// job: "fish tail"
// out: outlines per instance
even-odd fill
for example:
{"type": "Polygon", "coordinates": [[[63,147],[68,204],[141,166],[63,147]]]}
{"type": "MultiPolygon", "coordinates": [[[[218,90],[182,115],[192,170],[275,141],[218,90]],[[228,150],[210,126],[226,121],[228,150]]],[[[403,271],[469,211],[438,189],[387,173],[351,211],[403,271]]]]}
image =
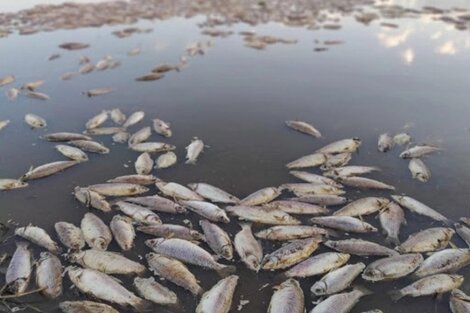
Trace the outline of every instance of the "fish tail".
{"type": "Polygon", "coordinates": [[[397,238],[399,237],[387,236],[385,240],[385,241],[388,245],[392,245],[399,246],[400,244],[400,240],[397,238]]]}
{"type": "Polygon", "coordinates": [[[236,272],[236,267],[232,265],[222,265],[216,270],[220,277],[221,275],[222,279],[224,277],[226,277],[236,272]]]}
{"type": "Polygon", "coordinates": [[[141,313],[150,311],[152,305],[151,302],[148,301],[140,298],[136,298],[134,302],[130,305],[138,312],[141,313]]]}
{"type": "Polygon", "coordinates": [[[370,290],[363,286],[357,285],[358,286],[354,286],[354,290],[358,291],[362,293],[362,296],[372,295],[373,293],[374,292],[370,290]]]}
{"type": "Polygon", "coordinates": [[[399,290],[393,290],[387,293],[389,294],[389,295],[394,302],[398,301],[399,300],[403,297],[404,297],[404,294],[399,290]]]}

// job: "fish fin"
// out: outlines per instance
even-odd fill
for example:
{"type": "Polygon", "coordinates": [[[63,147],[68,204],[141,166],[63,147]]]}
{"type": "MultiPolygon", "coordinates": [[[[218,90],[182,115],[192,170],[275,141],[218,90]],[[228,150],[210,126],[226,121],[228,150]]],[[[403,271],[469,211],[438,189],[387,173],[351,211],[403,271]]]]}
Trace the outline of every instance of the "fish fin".
{"type": "Polygon", "coordinates": [[[222,265],[216,270],[220,277],[226,277],[236,272],[236,267],[232,265],[224,265],[220,264],[222,265]]]}
{"type": "Polygon", "coordinates": [[[146,300],[139,298],[137,298],[135,302],[131,304],[134,309],[138,312],[141,313],[146,312],[150,312],[150,311],[152,304],[152,303],[146,300]]]}
{"type": "Polygon", "coordinates": [[[391,298],[394,302],[396,302],[402,298],[403,296],[404,298],[404,296],[400,290],[391,290],[393,291],[389,291],[388,293],[391,298]]]}
{"type": "Polygon", "coordinates": [[[385,240],[385,241],[388,245],[392,245],[399,246],[400,244],[400,240],[396,237],[387,236],[385,240]]]}

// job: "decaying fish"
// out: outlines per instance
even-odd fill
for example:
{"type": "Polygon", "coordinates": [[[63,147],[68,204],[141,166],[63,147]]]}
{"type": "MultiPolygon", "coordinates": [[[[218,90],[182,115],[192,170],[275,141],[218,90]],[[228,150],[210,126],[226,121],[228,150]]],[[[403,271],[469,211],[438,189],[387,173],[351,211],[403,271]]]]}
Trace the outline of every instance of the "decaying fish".
{"type": "Polygon", "coordinates": [[[49,100],[50,98],[47,94],[39,92],[32,91],[28,91],[24,94],[29,97],[33,99],[41,100],[46,101],[44,100],[49,100]]]}
{"type": "Polygon", "coordinates": [[[431,175],[431,171],[430,170],[425,164],[422,160],[414,158],[410,160],[409,165],[409,169],[411,173],[413,178],[418,180],[422,182],[426,182],[430,179],[431,175]]]}
{"type": "Polygon", "coordinates": [[[86,213],[81,221],[81,229],[85,240],[90,247],[94,249],[102,250],[106,250],[109,244],[112,240],[112,233],[108,227],[100,218],[95,215],[91,213],[86,213]]]}
{"type": "Polygon", "coordinates": [[[302,261],[309,257],[318,247],[322,239],[314,238],[303,239],[297,240],[285,245],[277,250],[271,253],[264,256],[262,263],[262,268],[265,270],[272,270],[283,269],[289,267],[302,261]]]}
{"type": "Polygon", "coordinates": [[[167,138],[172,136],[172,131],[170,127],[170,123],[164,121],[159,119],[154,119],[153,122],[153,127],[156,133],[157,133],[167,138]]]}
{"type": "Polygon", "coordinates": [[[117,108],[110,110],[110,116],[112,121],[117,124],[120,125],[121,125],[126,121],[126,117],[124,113],[118,108],[117,108]]]}
{"type": "Polygon", "coordinates": [[[153,277],[148,278],[144,278],[136,277],[134,280],[134,285],[139,295],[145,299],[161,305],[174,305],[178,303],[178,297],[174,292],[155,281],[153,277]]]}
{"type": "Polygon", "coordinates": [[[26,90],[34,91],[35,90],[41,86],[45,83],[45,80],[37,80],[24,84],[21,88],[21,89],[26,90]]]}
{"type": "Polygon", "coordinates": [[[228,203],[238,203],[240,200],[236,197],[219,188],[206,183],[192,183],[187,185],[194,191],[201,196],[213,202],[228,203]]]}
{"type": "Polygon", "coordinates": [[[344,253],[352,254],[360,256],[394,256],[400,254],[396,251],[388,248],[374,242],[362,240],[363,239],[347,239],[345,240],[331,241],[331,240],[324,242],[324,245],[330,248],[338,251],[344,253]]]}
{"type": "Polygon", "coordinates": [[[75,77],[79,75],[79,73],[77,72],[66,72],[64,73],[60,76],[61,81],[62,80],[70,80],[75,77]]]}
{"type": "Polygon", "coordinates": [[[83,92],[89,97],[93,97],[101,95],[104,95],[112,92],[113,90],[112,88],[108,87],[102,87],[104,88],[99,88],[91,89],[87,91],[83,92]]]}
{"type": "Polygon", "coordinates": [[[88,120],[86,124],[85,123],[86,129],[92,129],[96,128],[100,126],[107,121],[108,117],[108,113],[107,111],[103,111],[100,113],[88,120]]]}
{"type": "Polygon", "coordinates": [[[147,269],[142,265],[129,259],[118,253],[106,251],[103,251],[96,249],[87,250],[71,253],[68,257],[70,262],[78,264],[84,267],[102,272],[108,274],[142,274],[147,269]]]}
{"type": "Polygon", "coordinates": [[[459,236],[466,242],[469,247],[470,247],[470,228],[469,228],[462,224],[456,223],[455,226],[456,231],[459,236]]]}
{"type": "Polygon", "coordinates": [[[347,177],[361,175],[370,173],[374,171],[379,171],[381,170],[377,167],[369,166],[358,166],[350,165],[352,166],[347,166],[339,167],[335,168],[323,173],[323,175],[330,177],[336,177],[340,176],[343,177],[347,177]]]}
{"type": "Polygon", "coordinates": [[[155,176],[151,175],[146,175],[132,174],[134,175],[129,175],[119,176],[109,180],[106,182],[113,183],[125,183],[141,185],[153,185],[155,182],[157,178],[155,176]]]}
{"type": "Polygon", "coordinates": [[[320,175],[303,171],[290,171],[289,173],[294,176],[298,178],[307,182],[316,184],[325,185],[330,185],[341,189],[341,185],[334,180],[330,178],[320,175]]]}
{"type": "Polygon", "coordinates": [[[379,212],[379,218],[381,226],[385,235],[387,236],[386,241],[393,244],[398,245],[400,244],[399,236],[400,230],[401,225],[406,225],[406,221],[404,211],[399,205],[394,202],[390,202],[388,205],[379,212]]]}
{"type": "Polygon", "coordinates": [[[156,165],[155,167],[159,169],[168,168],[174,165],[177,161],[177,157],[175,153],[171,151],[169,151],[159,156],[155,161],[156,165]]]}
{"type": "Polygon", "coordinates": [[[79,140],[91,140],[92,138],[88,136],[81,134],[77,133],[65,132],[61,132],[57,133],[51,133],[44,136],[44,137],[47,141],[56,142],[61,142],[79,140]]]}
{"type": "Polygon", "coordinates": [[[386,198],[372,197],[366,197],[353,201],[334,213],[333,215],[340,216],[362,216],[372,214],[377,212],[382,209],[388,205],[390,201],[386,198]]]}
{"type": "Polygon", "coordinates": [[[377,232],[377,228],[359,219],[353,217],[347,216],[327,216],[323,217],[315,217],[311,219],[312,223],[339,230],[346,232],[364,233],[373,232],[377,232]]]}
{"type": "Polygon", "coordinates": [[[137,230],[144,233],[157,237],[170,238],[177,238],[186,240],[191,241],[198,241],[203,239],[205,237],[197,231],[184,226],[173,224],[153,224],[151,225],[141,225],[137,227],[137,230]]]}
{"type": "Polygon", "coordinates": [[[152,211],[147,208],[134,204],[122,201],[119,201],[114,204],[120,211],[129,216],[137,222],[148,225],[155,224],[161,224],[162,222],[159,216],[152,211]]]}
{"type": "Polygon", "coordinates": [[[409,253],[411,252],[416,253],[431,252],[439,250],[446,248],[455,232],[452,228],[436,227],[420,231],[409,236],[407,240],[397,247],[397,250],[403,253],[409,253]]]}
{"type": "Polygon", "coordinates": [[[8,75],[4,77],[0,78],[0,87],[13,83],[16,79],[15,76],[10,74],[11,75],[8,75]]]}
{"type": "Polygon", "coordinates": [[[199,156],[203,151],[204,147],[204,142],[196,137],[194,137],[191,142],[186,148],[187,151],[186,156],[186,164],[195,164],[199,156]]]}
{"type": "Polygon", "coordinates": [[[331,168],[344,166],[349,163],[349,162],[352,158],[352,153],[346,152],[342,153],[336,154],[326,154],[326,159],[325,163],[321,166],[321,169],[326,170],[331,168]]]}
{"type": "Polygon", "coordinates": [[[47,126],[47,123],[45,119],[37,115],[29,113],[25,115],[25,122],[32,128],[42,128],[47,126]]]}
{"type": "Polygon", "coordinates": [[[120,131],[120,132],[115,133],[112,138],[114,142],[120,143],[124,143],[128,142],[129,138],[130,138],[130,134],[129,133],[124,131],[120,131]]]}
{"type": "Polygon", "coordinates": [[[157,195],[153,195],[155,196],[139,197],[129,198],[125,198],[124,201],[133,203],[141,205],[146,207],[152,210],[167,213],[173,214],[184,213],[187,211],[184,207],[175,202],[157,195]]]}
{"type": "Polygon", "coordinates": [[[321,133],[312,125],[306,122],[295,120],[289,120],[285,122],[287,126],[302,133],[304,133],[312,136],[316,138],[317,138],[321,137],[321,133]]]}
{"type": "Polygon", "coordinates": [[[343,184],[347,186],[359,188],[373,189],[390,190],[395,190],[395,187],[390,185],[373,179],[362,177],[355,176],[345,177],[340,176],[337,178],[340,183],[343,184]]]}
{"type": "Polygon", "coordinates": [[[381,281],[387,281],[394,280],[399,278],[404,277],[410,274],[417,269],[424,260],[421,254],[415,253],[417,254],[406,254],[393,256],[380,259],[373,262],[368,265],[362,274],[362,278],[365,280],[374,282],[381,281]]]}
{"type": "Polygon", "coordinates": [[[215,224],[210,222],[206,220],[200,220],[199,223],[202,229],[204,234],[205,240],[209,246],[217,255],[229,260],[233,259],[233,249],[231,240],[228,234],[221,228],[215,224]]]}
{"type": "Polygon", "coordinates": [[[405,296],[409,296],[414,297],[431,295],[442,294],[451,291],[460,287],[464,280],[464,277],[460,275],[437,274],[423,278],[397,291],[390,292],[392,299],[396,301],[400,299],[405,296]]]}
{"type": "Polygon", "coordinates": [[[462,291],[458,289],[454,289],[451,294],[450,301],[450,307],[452,312],[455,313],[466,313],[470,312],[470,296],[467,295],[462,291]]]}
{"type": "Polygon", "coordinates": [[[20,92],[20,90],[16,88],[10,88],[6,93],[7,96],[9,100],[13,101],[16,100],[20,92]]]}
{"type": "Polygon", "coordinates": [[[125,122],[124,121],[123,127],[126,128],[130,127],[142,121],[145,116],[145,112],[141,111],[136,111],[129,116],[125,122]]]}
{"type": "Polygon", "coordinates": [[[70,50],[78,50],[87,48],[91,45],[87,44],[78,42],[65,42],[67,43],[60,44],[59,47],[63,49],[70,50]]]}
{"type": "Polygon", "coordinates": [[[108,148],[101,144],[97,142],[89,140],[73,140],[68,142],[70,144],[85,151],[94,153],[103,154],[107,154],[110,152],[109,148],[108,148]]]}
{"type": "Polygon", "coordinates": [[[275,291],[271,298],[267,313],[305,313],[305,306],[304,295],[302,290],[298,281],[293,279],[288,279],[279,285],[275,287],[275,291]]]}
{"type": "Polygon", "coordinates": [[[59,308],[65,313],[120,313],[110,306],[105,304],[91,301],[64,301],[59,304],[59,308]]]}
{"type": "Polygon", "coordinates": [[[409,134],[405,133],[399,133],[394,136],[393,139],[394,144],[398,145],[402,145],[407,144],[410,142],[411,142],[411,137],[409,134]]]}
{"type": "Polygon", "coordinates": [[[135,163],[135,169],[137,174],[142,175],[146,175],[150,174],[153,168],[154,162],[153,160],[147,152],[144,152],[138,157],[135,163]]]}
{"type": "Polygon", "coordinates": [[[361,297],[366,296],[372,294],[372,292],[368,290],[361,288],[357,288],[350,292],[340,293],[329,297],[318,304],[309,312],[312,313],[333,313],[331,312],[340,313],[347,313],[351,311],[354,306],[358,303],[361,297]]]}
{"type": "Polygon", "coordinates": [[[27,173],[22,176],[21,180],[25,181],[38,179],[52,175],[62,171],[68,168],[78,164],[80,162],[74,161],[58,161],[49,163],[30,169],[27,173]]]}
{"type": "Polygon", "coordinates": [[[131,306],[141,313],[148,308],[148,302],[136,296],[125,288],[116,280],[112,277],[98,271],[76,267],[68,267],[67,270],[68,275],[73,284],[82,292],[90,295],[98,299],[104,300],[112,303],[116,303],[122,306],[131,306]]]}
{"type": "Polygon", "coordinates": [[[15,252],[12,257],[6,272],[5,283],[7,290],[14,294],[21,294],[25,292],[29,284],[30,279],[32,270],[32,256],[31,252],[28,247],[29,244],[26,242],[17,242],[16,245],[17,247],[15,252]]]}
{"type": "Polygon", "coordinates": [[[59,258],[53,254],[49,252],[43,252],[40,254],[40,258],[37,264],[36,273],[36,283],[37,287],[43,289],[41,292],[43,295],[51,299],[54,299],[58,297],[62,294],[62,276],[63,270],[62,265],[59,258]]]}
{"type": "Polygon", "coordinates": [[[206,313],[210,312],[215,313],[229,313],[232,303],[233,296],[238,282],[239,277],[235,275],[231,275],[221,280],[208,291],[203,294],[199,303],[196,309],[196,313],[206,313]]]}
{"type": "Polygon", "coordinates": [[[386,152],[390,150],[393,146],[394,145],[394,141],[392,137],[388,133],[384,133],[379,136],[378,143],[378,150],[381,152],[386,152]]]}
{"type": "Polygon", "coordinates": [[[175,198],[183,200],[195,200],[202,201],[205,199],[193,191],[182,185],[175,183],[171,182],[167,183],[159,180],[157,180],[156,185],[157,188],[165,195],[169,197],[175,198]]]}
{"type": "Polygon", "coordinates": [[[74,196],[75,196],[77,200],[84,204],[88,207],[92,207],[96,209],[100,210],[104,212],[108,212],[112,210],[110,205],[103,196],[96,192],[87,188],[77,187],[76,186],[74,190],[74,196]]]}
{"type": "Polygon", "coordinates": [[[316,152],[318,153],[335,154],[347,152],[352,153],[356,151],[358,149],[362,142],[359,138],[355,137],[350,139],[345,139],[334,142],[317,150],[316,152]]]}
{"type": "Polygon", "coordinates": [[[325,163],[327,159],[325,154],[321,153],[315,153],[313,154],[307,155],[293,161],[287,164],[286,167],[290,169],[301,168],[316,167],[321,165],[325,163]]]}
{"type": "Polygon", "coordinates": [[[6,191],[15,189],[27,187],[28,185],[28,183],[21,181],[23,180],[17,179],[0,179],[0,190],[6,191]]]}
{"type": "Polygon", "coordinates": [[[147,192],[149,189],[146,187],[141,185],[125,183],[104,183],[102,184],[97,184],[88,186],[88,190],[89,189],[98,193],[104,196],[128,196],[135,195],[147,192]]]}
{"type": "Polygon", "coordinates": [[[18,228],[15,229],[15,235],[23,238],[28,240],[41,247],[42,247],[55,254],[62,252],[59,246],[55,241],[54,242],[45,230],[39,227],[31,225],[27,226],[18,228]]]}
{"type": "Polygon", "coordinates": [[[131,146],[141,143],[145,142],[151,135],[151,128],[147,126],[139,130],[130,136],[128,143],[130,147],[131,146]]]}
{"type": "Polygon", "coordinates": [[[423,277],[436,274],[445,273],[455,273],[460,269],[470,264],[470,249],[446,249],[434,253],[426,259],[424,261],[417,270],[414,275],[418,277],[423,277]]]}
{"type": "Polygon", "coordinates": [[[320,280],[313,284],[310,290],[316,296],[331,295],[342,291],[349,287],[354,280],[361,274],[365,267],[365,263],[358,263],[354,264],[349,264],[337,269],[330,272],[320,279],[320,280]]]}
{"type": "Polygon", "coordinates": [[[318,184],[308,183],[287,183],[289,184],[284,184],[279,187],[279,189],[289,190],[298,196],[308,195],[313,194],[324,194],[337,195],[341,195],[345,193],[345,191],[339,188],[330,185],[322,184],[323,185],[318,184]]]}
{"type": "Polygon", "coordinates": [[[193,200],[185,201],[180,201],[179,203],[184,206],[188,209],[205,218],[211,221],[216,222],[228,223],[230,220],[227,215],[225,211],[216,205],[209,202],[193,200]]]}
{"type": "MultiPolygon", "coordinates": [[[[94,135],[92,136],[101,135],[113,135],[124,132],[124,128],[120,127],[99,127],[95,128],[87,129],[86,131],[82,132],[87,135],[94,135]]],[[[127,139],[123,142],[127,142],[128,137],[127,139]]]]}
{"type": "Polygon", "coordinates": [[[153,81],[161,79],[165,76],[164,75],[160,73],[148,73],[143,75],[142,75],[135,78],[136,81],[153,81]]]}
{"type": "Polygon", "coordinates": [[[255,239],[251,230],[251,224],[247,223],[243,223],[239,225],[243,228],[235,235],[234,241],[234,245],[236,250],[242,261],[246,264],[248,268],[254,271],[258,272],[260,268],[263,256],[263,251],[260,242],[255,239]]]}
{"type": "Polygon", "coordinates": [[[470,227],[470,218],[468,217],[462,217],[461,216],[460,221],[470,227]]]}
{"type": "Polygon", "coordinates": [[[267,240],[274,240],[279,241],[301,239],[312,237],[316,237],[320,238],[329,235],[329,231],[325,229],[313,226],[301,225],[281,225],[279,226],[274,226],[260,231],[255,234],[256,237],[267,240]]]}
{"type": "Polygon", "coordinates": [[[162,64],[152,69],[152,72],[157,73],[162,73],[170,71],[175,69],[175,66],[170,64],[162,64]]]}
{"type": "Polygon", "coordinates": [[[451,220],[424,204],[410,197],[406,196],[392,195],[392,199],[399,203],[402,206],[417,214],[429,217],[434,220],[443,222],[447,225],[451,225],[453,224],[451,220]]]}
{"type": "Polygon", "coordinates": [[[81,162],[88,161],[88,157],[87,154],[78,148],[69,146],[67,145],[56,145],[55,148],[62,154],[68,158],[75,161],[79,161],[81,162]]]}
{"type": "Polygon", "coordinates": [[[150,253],[146,255],[147,261],[151,270],[157,275],[181,287],[190,291],[194,295],[201,295],[203,291],[196,278],[188,269],[183,263],[177,260],[160,254],[154,253],[150,253]]]}
{"type": "Polygon", "coordinates": [[[85,245],[85,240],[81,229],[73,224],[66,222],[57,222],[54,226],[55,230],[60,241],[63,245],[72,250],[78,250],[82,249],[85,245]]]}
{"type": "Polygon", "coordinates": [[[133,220],[126,216],[119,215],[115,215],[112,219],[110,223],[110,228],[115,239],[118,244],[123,251],[128,251],[134,247],[134,241],[136,236],[133,224],[133,220]]]}
{"type": "Polygon", "coordinates": [[[249,195],[240,201],[240,204],[246,206],[253,206],[263,204],[271,201],[278,197],[281,193],[282,190],[280,188],[272,187],[268,187],[261,189],[249,195]]]}
{"type": "Polygon", "coordinates": [[[325,274],[342,266],[347,263],[350,258],[349,254],[338,253],[334,252],[328,252],[319,254],[309,258],[298,264],[293,267],[282,274],[283,276],[288,277],[302,277],[300,278],[308,277],[325,274]]]}
{"type": "Polygon", "coordinates": [[[341,196],[335,195],[325,195],[317,194],[319,195],[312,194],[311,194],[303,196],[289,199],[292,201],[296,201],[314,204],[322,206],[337,205],[345,204],[349,200],[346,198],[341,196]]]}
{"type": "Polygon", "coordinates": [[[269,207],[281,210],[287,213],[292,214],[320,215],[324,215],[329,213],[329,210],[323,207],[313,204],[303,202],[288,200],[279,200],[268,203],[264,206],[269,207]]]}
{"type": "Polygon", "coordinates": [[[146,152],[150,153],[163,152],[173,150],[176,148],[175,146],[170,144],[159,142],[144,142],[142,143],[136,144],[130,147],[133,150],[139,152],[146,152]]]}
{"type": "Polygon", "coordinates": [[[281,225],[297,225],[301,223],[300,221],[285,212],[281,210],[266,207],[246,206],[230,206],[225,208],[226,211],[242,220],[250,221],[256,223],[266,224],[281,225]]]}
{"type": "Polygon", "coordinates": [[[400,154],[400,158],[406,159],[413,158],[419,158],[434,152],[442,150],[441,148],[435,146],[425,145],[417,145],[404,151],[400,154]]]}

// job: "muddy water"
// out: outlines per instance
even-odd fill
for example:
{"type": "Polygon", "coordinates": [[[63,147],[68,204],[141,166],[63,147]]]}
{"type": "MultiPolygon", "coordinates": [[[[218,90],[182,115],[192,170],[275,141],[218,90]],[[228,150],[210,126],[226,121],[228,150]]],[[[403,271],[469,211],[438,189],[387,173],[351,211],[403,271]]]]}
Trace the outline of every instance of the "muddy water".
{"type": "MultiPolygon", "coordinates": [[[[453,219],[469,215],[470,93],[470,43],[468,31],[459,31],[450,25],[426,16],[375,21],[368,26],[358,23],[351,15],[342,18],[340,30],[307,30],[303,28],[290,28],[274,22],[253,27],[238,23],[229,28],[234,31],[254,30],[258,33],[299,40],[296,45],[273,45],[262,51],[245,48],[240,35],[212,39],[215,45],[204,55],[191,58],[188,67],[180,72],[171,72],[161,81],[143,83],[132,80],[160,63],[176,63],[188,43],[209,38],[202,35],[197,24],[206,20],[201,15],[188,19],[177,17],[155,22],[141,21],[137,26],[154,30],[148,34],[137,34],[121,40],[110,34],[123,26],[105,26],[94,29],[62,30],[25,36],[11,35],[1,40],[1,76],[12,73],[17,77],[16,85],[38,79],[47,80],[41,90],[52,97],[44,102],[23,97],[11,103],[3,95],[7,88],[1,88],[0,120],[11,119],[11,124],[0,133],[0,177],[20,177],[31,166],[62,159],[51,144],[39,139],[43,133],[61,131],[81,131],[87,119],[102,110],[118,107],[127,114],[142,109],[147,113],[144,123],[148,125],[155,116],[171,122],[174,136],[168,141],[177,146],[176,152],[181,162],[185,152],[184,148],[194,136],[201,138],[210,146],[194,167],[180,163],[174,168],[154,172],[161,179],[183,183],[208,182],[241,197],[263,187],[297,181],[288,174],[284,164],[333,140],[356,136],[364,140],[360,150],[353,158],[352,164],[380,166],[383,171],[371,176],[396,186],[397,192],[411,195],[453,219]],[[401,148],[383,155],[376,150],[377,135],[385,131],[410,133],[416,143],[432,143],[442,145],[444,151],[425,160],[434,175],[425,185],[410,178],[406,161],[397,158],[401,148]],[[109,54],[123,63],[118,69],[83,75],[66,82],[58,79],[63,72],[76,70],[81,54],[89,56],[94,62],[109,54]],[[316,140],[287,129],[282,122],[294,118],[312,121],[325,136],[316,140]],[[47,118],[49,126],[44,130],[30,130],[23,120],[24,114],[32,112],[47,118]],[[72,52],[58,51],[57,45],[65,41],[82,41],[92,44],[90,49],[72,52]],[[81,94],[85,89],[109,86],[116,90],[110,94],[92,99],[81,94]],[[312,52],[326,40],[342,40],[344,44],[331,46],[325,52],[312,52]],[[133,47],[141,47],[142,54],[133,58],[125,54],[133,47]],[[395,30],[378,24],[383,21],[400,25],[395,30]],[[46,58],[57,51],[63,56],[51,62],[46,58]]],[[[115,176],[133,173],[135,154],[123,145],[114,145],[108,136],[97,139],[111,148],[111,154],[104,156],[90,155],[90,161],[58,175],[32,182],[28,189],[0,193],[0,221],[12,220],[21,225],[33,223],[54,234],[53,223],[63,220],[78,224],[87,209],[77,204],[71,193],[75,186],[102,182],[115,176]]],[[[447,296],[440,302],[429,297],[402,300],[395,305],[385,293],[411,282],[406,279],[397,282],[371,285],[358,280],[357,284],[365,285],[376,294],[362,299],[352,313],[379,308],[386,312],[449,312],[447,296]]],[[[265,312],[272,294],[272,285],[260,290],[263,285],[274,282],[276,273],[253,273],[237,262],[240,279],[233,306],[234,313],[241,298],[251,301],[240,312],[265,312]]],[[[407,214],[408,226],[403,229],[402,239],[411,233],[436,224],[425,218],[407,214]]],[[[197,302],[191,295],[180,288],[167,284],[181,298],[181,312],[193,312],[197,302]]],[[[38,295],[22,299],[47,312],[57,312],[57,301],[46,301],[38,295]]],[[[190,267],[207,290],[219,279],[215,273],[190,267]]],[[[137,260],[149,251],[142,242],[148,237],[139,234],[136,250],[125,255],[137,260]]],[[[313,307],[309,288],[317,278],[302,279],[308,311],[313,307]]],[[[426,5],[440,6],[442,1],[423,1],[405,2],[418,9],[426,5]]],[[[388,195],[383,192],[360,192],[350,189],[347,196],[354,198],[375,194],[388,195]]],[[[61,300],[86,298],[67,288],[61,300]]],[[[467,1],[447,1],[446,7],[468,7],[467,1]]],[[[14,252],[14,241],[10,240],[0,248],[10,253],[14,252]]],[[[239,230],[234,219],[226,229],[233,235],[239,230]]],[[[181,223],[181,219],[161,214],[165,222],[181,223]]],[[[382,242],[383,237],[378,234],[361,238],[382,242]]],[[[274,246],[264,243],[265,251],[272,251],[274,246]]],[[[469,280],[461,288],[470,293],[469,280]]],[[[98,213],[106,222],[113,216],[98,213]]],[[[196,228],[198,218],[188,215],[196,228]]],[[[118,251],[117,245],[113,243],[109,250],[118,251]]],[[[455,243],[463,248],[463,242],[456,238],[455,243]]],[[[365,260],[354,256],[353,263],[365,260]]],[[[130,288],[130,279],[121,278],[130,288]]],[[[461,272],[470,279],[468,269],[461,272]]],[[[11,6],[8,11],[22,8],[11,6]]],[[[369,222],[379,225],[372,217],[369,222]]],[[[0,8],[7,10],[3,1],[0,8]]]]}

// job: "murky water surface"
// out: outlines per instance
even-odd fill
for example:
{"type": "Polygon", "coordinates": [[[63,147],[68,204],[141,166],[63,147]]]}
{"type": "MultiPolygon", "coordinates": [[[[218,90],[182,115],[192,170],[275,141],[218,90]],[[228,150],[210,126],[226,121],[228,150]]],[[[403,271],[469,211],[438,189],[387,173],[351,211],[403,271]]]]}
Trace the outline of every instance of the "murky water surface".
{"type": "MultiPolygon", "coordinates": [[[[136,26],[154,31],[121,39],[110,34],[125,27],[121,25],[42,32],[27,36],[11,35],[0,40],[0,77],[12,72],[18,78],[14,86],[38,79],[47,80],[40,90],[51,96],[50,101],[40,101],[21,96],[14,102],[2,95],[8,87],[1,87],[0,120],[11,119],[11,124],[0,133],[0,177],[19,177],[32,166],[64,158],[53,149],[54,145],[38,138],[47,132],[83,130],[84,123],[99,111],[118,107],[127,114],[137,110],[146,111],[145,125],[156,116],[171,122],[174,135],[168,142],[176,145],[178,157],[183,160],[186,146],[195,135],[210,146],[195,166],[179,163],[176,167],[154,172],[161,179],[180,183],[207,182],[242,197],[260,188],[295,181],[283,165],[334,140],[356,136],[364,142],[351,164],[380,166],[383,171],[370,176],[397,186],[397,193],[405,193],[429,205],[453,219],[469,215],[470,147],[470,38],[468,30],[458,30],[451,24],[434,19],[432,14],[376,20],[367,25],[357,22],[355,12],[341,17],[339,30],[289,27],[277,22],[267,22],[255,26],[239,23],[223,28],[232,30],[234,34],[225,38],[211,38],[202,34],[198,25],[207,19],[202,14],[187,18],[180,16],[157,21],[140,20],[136,26]],[[376,151],[377,136],[384,131],[410,133],[416,143],[440,144],[445,150],[424,160],[434,173],[430,181],[424,184],[411,179],[407,162],[397,157],[401,148],[385,154],[376,151]],[[138,83],[133,79],[161,63],[176,63],[189,43],[212,40],[214,46],[203,55],[190,58],[188,67],[179,72],[169,72],[163,80],[138,83]],[[87,55],[94,63],[107,54],[123,63],[119,68],[76,77],[69,81],[58,80],[64,72],[77,70],[79,55],[87,55]],[[258,34],[298,40],[297,44],[274,44],[261,51],[245,47],[239,31],[254,31],[258,34]],[[310,121],[322,131],[324,138],[316,140],[287,129],[283,121],[297,118],[310,121]],[[47,119],[49,126],[44,130],[31,130],[23,121],[25,113],[35,113],[47,119]],[[66,41],[88,42],[92,47],[79,51],[59,51],[57,46],[66,41]],[[110,86],[115,90],[110,94],[89,99],[81,93],[91,88],[110,86]],[[126,51],[139,46],[143,52],[137,56],[129,57],[126,51]],[[53,61],[46,60],[52,53],[61,53],[62,57],[53,61]],[[327,46],[322,43],[331,40],[343,42],[338,45],[327,46]],[[397,24],[397,28],[380,26],[382,22],[397,24]]],[[[21,225],[33,223],[54,234],[53,223],[63,220],[78,224],[87,209],[76,202],[71,193],[74,187],[103,182],[115,176],[133,173],[133,163],[137,155],[124,145],[113,144],[109,135],[97,139],[111,148],[111,154],[103,156],[90,154],[91,160],[52,177],[32,182],[27,189],[0,193],[0,221],[12,220],[21,225]]],[[[441,302],[428,297],[391,302],[385,292],[408,284],[410,280],[404,279],[390,283],[368,284],[360,280],[356,282],[373,290],[376,295],[363,298],[352,313],[379,308],[386,312],[415,313],[450,312],[447,295],[441,302]]],[[[251,301],[240,312],[265,312],[273,291],[272,286],[260,290],[261,286],[271,282],[276,273],[253,273],[237,262],[240,283],[235,296],[233,313],[241,298],[251,301]]],[[[422,1],[386,1],[418,10],[424,6],[470,9],[468,1],[422,1]]],[[[58,301],[46,301],[38,295],[24,298],[45,312],[58,312],[57,304],[60,300],[85,298],[69,288],[58,301]]],[[[416,231],[436,224],[425,218],[407,213],[408,226],[403,228],[402,239],[416,231]]],[[[171,284],[165,284],[178,293],[184,312],[193,312],[197,302],[189,293],[171,284]]],[[[207,290],[218,280],[217,273],[189,266],[207,290]]],[[[17,11],[40,1],[0,1],[0,11],[17,11]]],[[[148,237],[139,233],[136,250],[125,255],[137,260],[149,251],[142,242],[148,237]]],[[[307,311],[313,307],[309,289],[316,278],[300,280],[305,292],[307,311]]],[[[374,194],[388,195],[384,192],[351,191],[347,193],[352,199],[374,194]]],[[[470,293],[470,273],[468,269],[461,272],[467,279],[461,289],[470,293]]],[[[10,240],[0,248],[10,253],[14,252],[14,241],[10,240]]],[[[235,235],[239,228],[234,218],[226,230],[235,235]]],[[[181,219],[162,214],[163,221],[181,223],[181,219]]],[[[359,237],[382,242],[383,237],[378,234],[359,237]]],[[[113,216],[97,212],[107,222],[113,216]]],[[[273,251],[273,246],[264,242],[265,251],[273,251]]],[[[197,220],[193,214],[187,216],[196,226],[197,220]]],[[[456,237],[455,244],[463,247],[463,243],[456,237]]],[[[109,250],[119,251],[114,242],[109,250]]],[[[352,263],[364,260],[353,256],[352,263]]],[[[130,287],[128,277],[122,280],[130,287]]],[[[364,12],[373,10],[365,5],[364,12]]],[[[372,217],[369,222],[379,225],[372,217]]]]}

